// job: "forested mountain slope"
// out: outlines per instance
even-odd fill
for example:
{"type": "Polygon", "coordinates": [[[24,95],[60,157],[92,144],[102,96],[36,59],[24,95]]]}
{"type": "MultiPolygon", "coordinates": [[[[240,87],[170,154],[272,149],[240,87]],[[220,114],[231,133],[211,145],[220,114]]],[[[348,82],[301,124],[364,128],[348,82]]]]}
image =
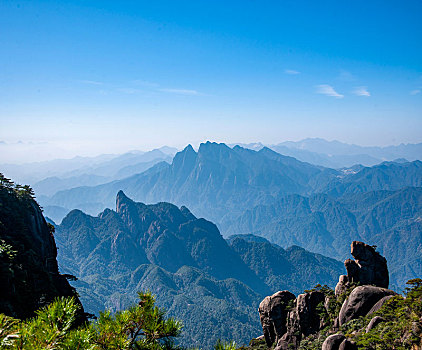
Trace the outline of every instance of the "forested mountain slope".
{"type": "Polygon", "coordinates": [[[421,252],[422,242],[422,187],[409,187],[395,191],[375,191],[350,195],[334,198],[324,194],[319,194],[308,197],[297,195],[285,196],[272,205],[262,205],[246,211],[234,221],[222,224],[227,233],[254,233],[284,247],[298,245],[310,250],[343,260],[348,254],[347,243],[354,240],[363,240],[378,246],[378,250],[389,260],[392,285],[400,289],[407,280],[418,277],[422,271],[422,256],[421,252]]]}
{"type": "Polygon", "coordinates": [[[295,247],[285,250],[264,240],[260,242],[251,242],[249,237],[238,237],[228,242],[224,240],[216,226],[205,219],[198,219],[185,207],[180,208],[168,203],[149,205],[132,201],[122,192],[118,192],[116,211],[106,210],[95,218],[77,210],[72,211],[56,229],[60,265],[65,271],[76,275],[79,279],[75,284],[87,311],[95,313],[105,308],[117,310],[130,304],[139,290],[150,290],[157,295],[158,303],[185,323],[184,338],[187,345],[213,345],[218,338],[227,339],[233,338],[241,343],[249,340],[251,334],[259,335],[259,322],[256,316],[256,309],[262,297],[274,288],[284,287],[297,291],[308,288],[321,281],[332,286],[337,282],[337,277],[344,269],[340,262],[295,247]]]}
{"type": "Polygon", "coordinates": [[[422,245],[420,223],[422,172],[422,161],[385,162],[372,167],[355,166],[347,169],[337,170],[315,166],[277,153],[265,147],[255,151],[237,146],[231,148],[225,145],[207,142],[201,145],[196,153],[190,145],[175,155],[172,164],[161,163],[145,172],[126,179],[98,186],[76,188],[58,193],[49,200],[47,204],[80,209],[95,216],[103,207],[113,208],[116,192],[122,190],[136,200],[151,203],[165,201],[189,207],[194,214],[215,222],[225,236],[232,234],[254,234],[263,236],[285,248],[294,245],[341,260],[348,254],[344,247],[352,240],[364,240],[379,247],[380,251],[387,256],[391,265],[392,282],[398,288],[403,287],[405,281],[416,276],[421,272],[422,252],[417,247],[422,245]]]}
{"type": "MultiPolygon", "coordinates": [[[[225,214],[234,216],[245,209],[261,203],[268,203],[280,194],[291,193],[298,193],[305,194],[312,190],[309,181],[322,172],[322,168],[300,162],[293,158],[284,156],[265,148],[257,152],[236,146],[232,149],[225,145],[207,142],[201,145],[196,153],[190,145],[176,155],[171,165],[160,164],[141,174],[122,180],[98,186],[76,188],[66,191],[59,192],[43,204],[60,206],[72,209],[76,208],[83,209],[93,205],[100,204],[104,207],[112,208],[114,204],[114,197],[118,191],[122,190],[137,201],[150,202],[168,201],[175,204],[188,206],[196,215],[206,217],[211,220],[219,222],[225,214]]],[[[95,216],[98,212],[87,211],[95,216]]]]}

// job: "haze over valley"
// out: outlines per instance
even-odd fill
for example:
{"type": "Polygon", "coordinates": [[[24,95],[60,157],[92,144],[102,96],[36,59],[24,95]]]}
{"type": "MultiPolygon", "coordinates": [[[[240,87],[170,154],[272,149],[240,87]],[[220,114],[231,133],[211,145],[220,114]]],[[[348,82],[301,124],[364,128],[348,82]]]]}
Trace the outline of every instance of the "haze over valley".
{"type": "Polygon", "coordinates": [[[311,350],[422,349],[422,15],[421,1],[224,1],[102,1],[6,0],[0,2],[0,324],[0,348],[89,350],[120,349],[311,350]]]}

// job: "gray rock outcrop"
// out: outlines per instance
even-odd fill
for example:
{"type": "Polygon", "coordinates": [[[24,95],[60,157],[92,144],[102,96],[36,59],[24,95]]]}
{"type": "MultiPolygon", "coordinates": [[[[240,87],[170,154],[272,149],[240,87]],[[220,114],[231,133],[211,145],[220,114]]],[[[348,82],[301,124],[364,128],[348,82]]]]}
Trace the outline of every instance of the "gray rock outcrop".
{"type": "Polygon", "coordinates": [[[335,290],[336,297],[337,296],[344,293],[350,283],[358,283],[361,285],[372,285],[384,288],[388,288],[389,282],[389,277],[386,259],[377,252],[374,247],[358,241],[353,241],[351,245],[351,254],[355,260],[347,259],[344,263],[347,271],[347,275],[341,275],[335,290]]]}
{"type": "MultiPolygon", "coordinates": [[[[293,294],[287,291],[278,292],[264,299],[259,306],[259,312],[266,342],[269,348],[276,344],[274,350],[280,350],[299,349],[302,339],[311,335],[318,334],[321,330],[330,325],[333,315],[333,296],[329,293],[325,294],[322,290],[314,290],[300,295],[295,299],[293,294]]],[[[361,316],[365,316],[377,311],[391,298],[397,293],[386,288],[389,283],[386,259],[376,252],[374,247],[355,240],[351,245],[351,253],[355,260],[346,259],[345,264],[347,275],[340,276],[335,292],[336,297],[348,292],[356,284],[363,284],[354,288],[350,294],[344,301],[333,325],[330,331],[338,331],[340,327],[348,322],[361,316]]],[[[358,350],[357,345],[352,340],[348,339],[342,334],[332,334],[322,344],[322,350],[358,350]]],[[[369,330],[383,319],[375,317],[368,326],[369,330]]]]}
{"type": "Polygon", "coordinates": [[[356,350],[358,349],[356,345],[353,341],[348,340],[343,334],[335,334],[328,337],[327,337],[322,346],[322,350],[356,350]]]}
{"type": "Polygon", "coordinates": [[[316,333],[320,329],[321,325],[321,321],[318,314],[316,309],[318,305],[325,302],[325,296],[323,292],[317,291],[312,291],[312,292],[301,294],[297,297],[296,304],[296,312],[299,322],[299,329],[295,330],[300,332],[304,337],[316,333]]]}
{"type": "Polygon", "coordinates": [[[352,341],[347,339],[344,339],[342,343],[340,345],[338,349],[339,350],[358,350],[358,348],[355,342],[352,341]]]}
{"type": "Polygon", "coordinates": [[[395,292],[387,289],[378,287],[365,285],[366,286],[360,286],[355,288],[349,296],[344,302],[339,313],[338,318],[338,326],[341,326],[346,323],[353,319],[363,316],[367,315],[375,304],[379,301],[386,296],[395,295],[397,294],[395,292]]]}
{"type": "Polygon", "coordinates": [[[84,322],[86,318],[75,288],[69,284],[67,277],[72,278],[73,276],[60,274],[57,261],[57,248],[53,234],[54,230],[48,225],[39,206],[30,194],[29,190],[24,191],[13,185],[5,186],[0,181],[0,242],[2,246],[0,250],[0,313],[19,319],[27,319],[34,316],[37,310],[47,305],[59,297],[73,297],[80,307],[80,311],[77,315],[78,322],[84,322]],[[3,245],[10,246],[10,255],[3,254],[3,245]]]}
{"type": "Polygon", "coordinates": [[[281,338],[287,332],[287,318],[289,311],[288,309],[289,303],[295,300],[295,295],[288,291],[279,291],[271,296],[267,296],[259,305],[259,313],[265,339],[266,342],[269,347],[281,338]]]}
{"type": "Polygon", "coordinates": [[[325,301],[325,294],[319,291],[314,291],[302,294],[297,297],[287,291],[281,291],[264,299],[259,306],[260,317],[267,346],[270,347],[276,342],[275,350],[283,350],[287,349],[293,345],[297,348],[302,338],[316,333],[320,330],[323,323],[317,310],[318,306],[324,307],[325,301]]]}

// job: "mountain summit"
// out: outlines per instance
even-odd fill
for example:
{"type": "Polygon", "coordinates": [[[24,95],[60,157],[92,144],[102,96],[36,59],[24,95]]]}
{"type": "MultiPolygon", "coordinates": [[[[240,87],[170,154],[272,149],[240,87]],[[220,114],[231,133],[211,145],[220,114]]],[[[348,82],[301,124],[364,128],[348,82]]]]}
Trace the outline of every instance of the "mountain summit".
{"type": "Polygon", "coordinates": [[[46,204],[72,208],[78,208],[96,214],[89,208],[97,208],[101,202],[102,207],[113,207],[114,197],[119,190],[123,190],[134,199],[146,202],[154,202],[165,201],[187,206],[196,214],[217,222],[221,221],[222,217],[228,213],[233,216],[240,213],[244,210],[259,204],[268,203],[281,194],[292,193],[305,194],[312,190],[311,180],[323,171],[322,168],[298,161],[294,158],[283,156],[265,147],[257,152],[237,146],[232,149],[224,144],[207,142],[200,145],[197,153],[190,145],[176,155],[170,165],[160,163],[145,172],[125,179],[94,187],[81,187],[57,193],[46,204]]]}

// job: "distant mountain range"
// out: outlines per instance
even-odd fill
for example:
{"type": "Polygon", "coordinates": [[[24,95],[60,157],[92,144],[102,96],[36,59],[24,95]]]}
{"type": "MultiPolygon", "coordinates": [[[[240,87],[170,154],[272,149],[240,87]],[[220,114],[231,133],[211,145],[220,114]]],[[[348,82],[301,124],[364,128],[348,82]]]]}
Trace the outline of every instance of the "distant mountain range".
{"type": "Polygon", "coordinates": [[[392,282],[399,290],[405,281],[422,273],[422,251],[413,248],[422,245],[420,226],[422,192],[422,162],[385,162],[372,167],[359,166],[338,170],[312,165],[277,153],[265,147],[258,151],[208,142],[201,145],[196,153],[191,146],[176,154],[171,164],[159,163],[146,171],[128,178],[96,186],[75,188],[59,192],[41,204],[69,209],[77,208],[94,215],[105,208],[113,208],[116,194],[120,189],[136,200],[148,203],[168,202],[189,207],[196,216],[204,217],[216,223],[225,235],[243,233],[261,235],[285,248],[291,245],[298,245],[317,253],[322,253],[342,261],[348,254],[346,246],[353,240],[363,240],[378,247],[390,262],[392,282]],[[411,240],[412,245],[404,244],[411,240]]]}
{"type": "Polygon", "coordinates": [[[334,286],[340,273],[344,271],[343,263],[305,250],[299,247],[292,247],[286,250],[262,238],[251,236],[233,236],[228,241],[224,240],[216,226],[207,220],[197,218],[185,207],[180,208],[168,203],[149,205],[133,202],[120,191],[117,196],[116,212],[108,209],[95,218],[77,210],[71,211],[56,229],[55,239],[59,248],[58,259],[62,272],[73,274],[79,278],[75,285],[86,310],[95,313],[106,308],[116,310],[130,305],[138,290],[149,290],[156,294],[159,305],[165,307],[171,315],[177,316],[185,325],[183,338],[186,345],[210,347],[219,339],[233,339],[240,343],[248,342],[251,336],[258,336],[261,331],[256,312],[259,303],[266,294],[278,289],[288,289],[297,293],[318,283],[334,286]]]}
{"type": "MultiPolygon", "coordinates": [[[[156,164],[163,161],[170,163],[178,150],[172,147],[164,146],[149,152],[133,151],[118,155],[112,155],[108,154],[95,157],[77,157],[70,159],[61,159],[36,163],[18,164],[4,164],[0,165],[1,170],[8,176],[20,183],[30,184],[37,193],[38,200],[44,204],[45,213],[56,221],[60,221],[71,208],[48,204],[48,198],[61,191],[82,186],[95,186],[139,174],[156,164]]],[[[303,162],[335,169],[348,168],[344,170],[355,169],[360,166],[371,166],[386,161],[404,162],[416,160],[422,160],[422,143],[383,147],[365,147],[343,143],[338,141],[327,141],[322,139],[314,138],[295,142],[289,141],[272,145],[267,145],[267,147],[283,155],[293,157],[303,162]]],[[[258,151],[265,147],[261,142],[246,144],[234,144],[228,145],[232,148],[238,145],[244,148],[258,151]]],[[[95,205],[84,206],[83,209],[96,214],[103,209],[97,201],[95,205]]]]}
{"type": "Polygon", "coordinates": [[[113,208],[116,193],[121,189],[134,199],[149,203],[164,201],[187,206],[196,214],[219,223],[225,215],[235,216],[256,205],[274,201],[278,196],[288,193],[296,193],[305,194],[313,191],[315,187],[321,185],[318,176],[324,174],[322,180],[326,181],[327,176],[333,178],[340,173],[302,162],[290,157],[283,156],[265,147],[257,152],[237,146],[232,149],[225,145],[208,142],[200,145],[198,153],[189,145],[182,151],[176,154],[171,164],[160,163],[144,172],[124,179],[93,187],[79,187],[57,193],[49,199],[39,198],[43,207],[54,205],[70,209],[77,208],[94,215],[105,208],[113,208]]]}
{"type": "Polygon", "coordinates": [[[159,161],[171,161],[171,159],[177,151],[177,149],[165,146],[148,152],[137,151],[133,151],[118,155],[107,154],[94,157],[76,157],[69,159],[60,159],[48,161],[19,164],[1,164],[0,167],[5,174],[10,177],[21,183],[29,184],[34,187],[39,186],[38,191],[44,191],[48,186],[42,183],[43,180],[52,181],[55,188],[49,189],[48,193],[41,192],[37,194],[45,194],[49,195],[57,188],[61,190],[66,189],[57,185],[57,181],[62,180],[64,186],[75,183],[79,180],[79,185],[91,185],[91,182],[105,182],[139,173],[145,170],[159,161]]]}
{"type": "Polygon", "coordinates": [[[336,169],[352,166],[358,164],[366,166],[372,166],[380,163],[384,161],[394,161],[401,159],[411,161],[418,160],[422,160],[422,143],[414,144],[401,144],[396,146],[376,147],[367,147],[344,143],[337,141],[329,141],[319,138],[309,138],[299,141],[288,141],[272,145],[265,145],[261,143],[239,144],[232,144],[231,146],[239,145],[243,147],[255,150],[259,150],[265,146],[270,148],[277,152],[287,156],[291,156],[299,160],[313,164],[336,169]]]}
{"type": "Polygon", "coordinates": [[[254,233],[282,246],[298,245],[315,252],[324,252],[325,255],[338,258],[345,257],[350,253],[348,247],[350,241],[355,240],[369,242],[378,246],[378,251],[383,252],[389,262],[390,279],[392,283],[392,287],[399,291],[403,288],[407,280],[420,276],[422,272],[422,188],[409,187],[396,191],[374,191],[343,196],[335,199],[325,194],[318,194],[307,197],[296,195],[289,195],[282,198],[276,203],[269,205],[261,205],[245,211],[242,215],[230,222],[221,223],[227,233],[254,233]]]}
{"type": "MultiPolygon", "coordinates": [[[[228,144],[231,148],[239,146],[257,151],[265,147],[269,148],[281,154],[293,157],[301,161],[326,167],[338,169],[359,164],[366,166],[372,166],[385,161],[394,161],[403,160],[407,161],[422,160],[422,143],[414,144],[401,144],[396,146],[376,147],[367,147],[344,143],[337,141],[329,141],[319,138],[310,138],[299,141],[288,141],[277,144],[264,144],[260,142],[246,144],[246,143],[228,144]]],[[[105,154],[94,157],[75,157],[71,159],[58,159],[49,161],[19,164],[0,164],[0,167],[5,174],[19,182],[34,185],[35,183],[50,177],[68,178],[87,174],[108,177],[116,173],[126,165],[130,168],[138,163],[146,163],[158,158],[163,159],[167,156],[172,157],[177,153],[178,149],[172,147],[165,146],[149,152],[133,151],[118,155],[105,154]]],[[[137,173],[129,171],[129,174],[122,171],[117,177],[121,178],[137,173]]],[[[80,185],[91,185],[86,182],[80,185]]],[[[144,171],[140,168],[139,172],[144,171]]]]}
{"type": "Polygon", "coordinates": [[[326,193],[334,197],[340,197],[347,194],[381,190],[397,190],[407,186],[418,187],[422,186],[422,165],[421,161],[407,162],[385,162],[373,167],[358,167],[336,170],[298,161],[294,158],[281,155],[265,147],[258,151],[254,151],[237,146],[230,148],[226,145],[207,142],[201,145],[196,153],[190,145],[175,155],[171,164],[162,162],[139,174],[120,180],[96,186],[86,186],[58,192],[50,198],[39,198],[43,206],[58,206],[70,209],[78,208],[94,215],[107,207],[112,209],[116,193],[121,189],[134,199],[150,203],[165,201],[188,206],[196,214],[212,220],[219,224],[224,221],[226,216],[233,218],[257,205],[276,203],[279,198],[288,194],[298,194],[307,196],[317,193],[326,193]]]}
{"type": "Polygon", "coordinates": [[[266,295],[281,289],[299,292],[318,283],[334,284],[343,267],[338,261],[347,258],[350,241],[359,240],[375,246],[389,261],[391,287],[400,292],[406,280],[422,276],[422,179],[421,144],[386,147],[363,147],[316,139],[308,139],[296,143],[292,142],[266,147],[259,143],[240,146],[207,142],[200,145],[196,152],[190,145],[172,157],[171,150],[156,150],[145,153],[133,152],[118,156],[103,156],[89,159],[79,158],[18,166],[6,166],[6,170],[37,179],[33,186],[46,215],[59,223],[56,233],[60,265],[64,272],[79,276],[76,286],[87,311],[94,312],[106,308],[116,310],[129,305],[138,289],[149,289],[158,295],[158,302],[174,315],[183,319],[190,334],[189,345],[214,344],[217,338],[233,337],[242,342],[258,331],[259,325],[254,316],[257,304],[266,295]],[[159,204],[147,205],[130,200],[124,193],[135,201],[159,204]]]}

